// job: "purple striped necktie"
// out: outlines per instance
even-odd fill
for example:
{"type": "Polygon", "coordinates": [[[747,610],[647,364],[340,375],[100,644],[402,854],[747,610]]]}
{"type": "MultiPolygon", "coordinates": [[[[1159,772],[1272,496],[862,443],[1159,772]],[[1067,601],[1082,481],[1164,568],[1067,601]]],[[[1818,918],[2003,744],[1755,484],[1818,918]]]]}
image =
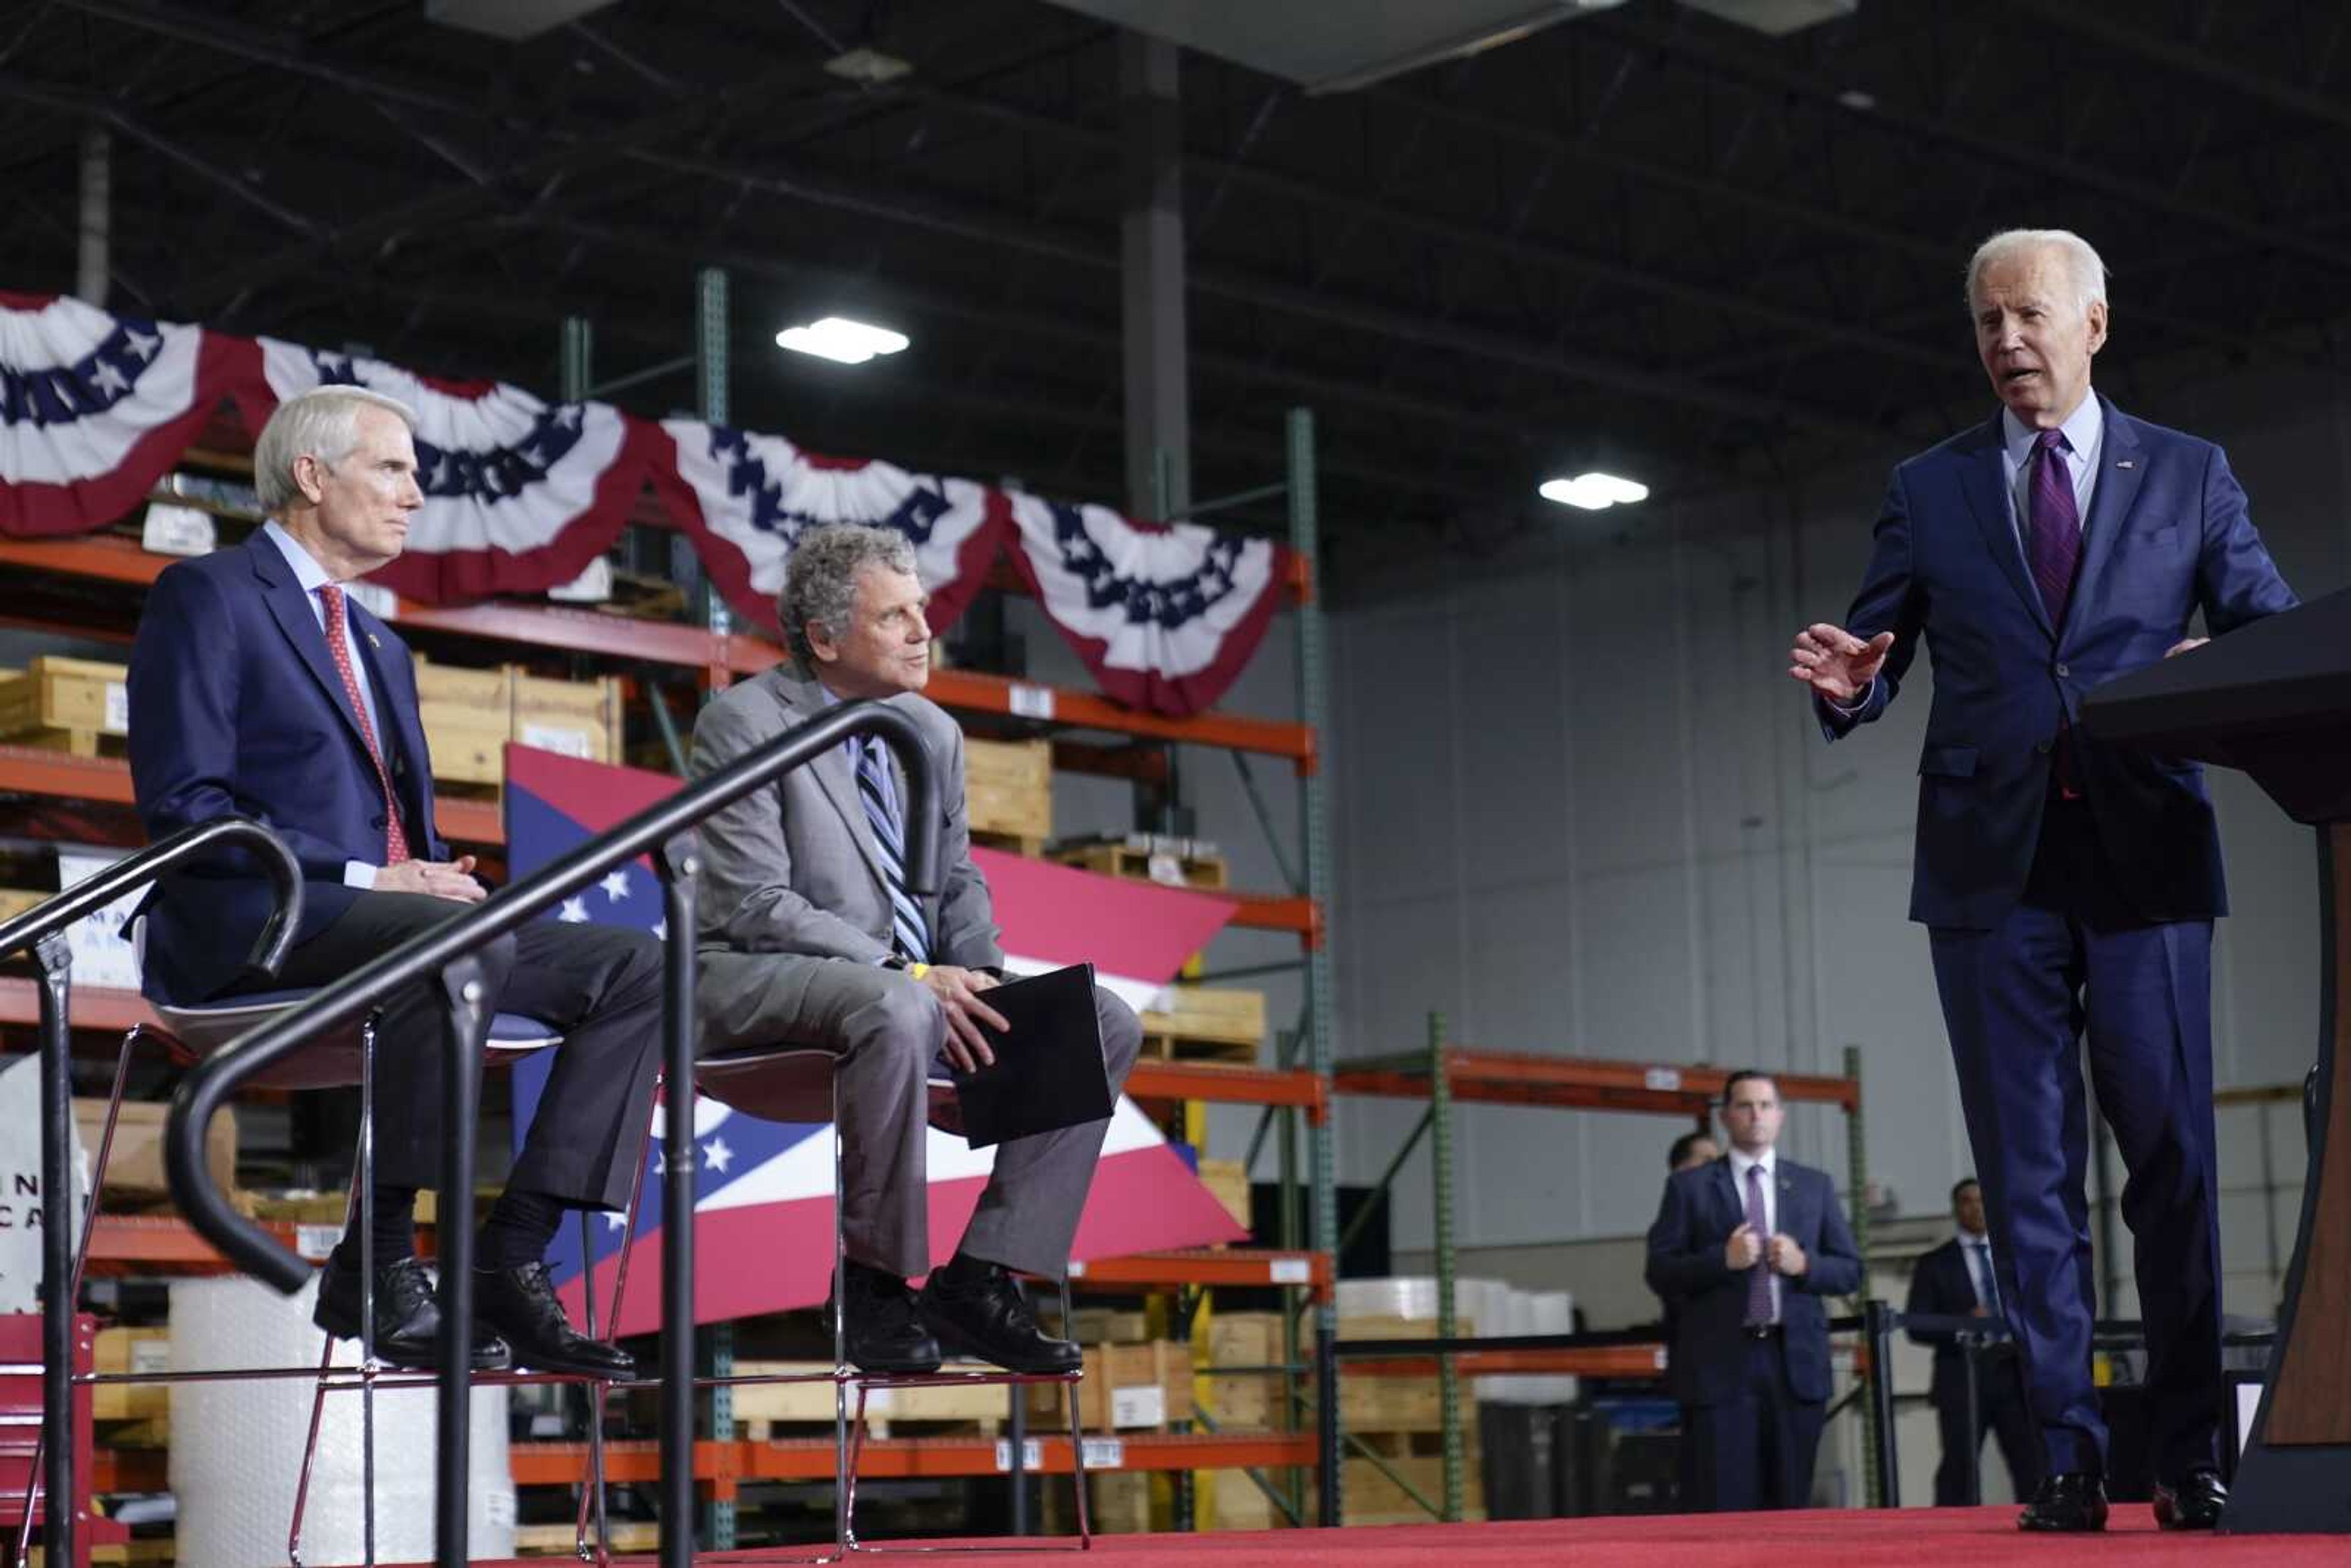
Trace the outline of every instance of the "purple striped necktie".
{"type": "MultiPolygon", "coordinates": [[[[1768,1326],[1773,1320],[1769,1264],[1761,1256],[1750,1269],[1743,1322],[1748,1326],[1768,1326]]],[[[1745,1218],[1761,1245],[1767,1245],[1770,1235],[1762,1188],[1763,1170],[1760,1164],[1748,1167],[1745,1218]]]]}
{"type": "MultiPolygon", "coordinates": [[[[2042,430],[2036,437],[2029,498],[2027,556],[2053,629],[2062,633],[2081,554],[2082,532],[2070,470],[2064,458],[2072,446],[2061,429],[2042,430]]],[[[2061,794],[2067,799],[2079,798],[2071,766],[2069,727],[2062,722],[2052,761],[2061,794]]]]}
{"type": "Polygon", "coordinates": [[[2072,449],[2062,429],[2042,430],[2036,438],[2029,501],[2027,557],[2053,628],[2062,629],[2081,550],[2081,528],[2071,475],[2063,455],[2072,449]]]}

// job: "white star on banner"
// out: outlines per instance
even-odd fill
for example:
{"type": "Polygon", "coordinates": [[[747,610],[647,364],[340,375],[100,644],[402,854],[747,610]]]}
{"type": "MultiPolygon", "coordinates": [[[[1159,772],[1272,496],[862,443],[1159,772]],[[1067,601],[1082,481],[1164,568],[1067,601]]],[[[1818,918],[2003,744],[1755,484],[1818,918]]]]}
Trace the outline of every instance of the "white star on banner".
{"type": "Polygon", "coordinates": [[[609,1230],[623,1230],[628,1223],[627,1216],[616,1211],[606,1211],[602,1217],[609,1230]]]}
{"type": "Polygon", "coordinates": [[[566,923],[585,923],[590,919],[584,896],[575,896],[563,901],[559,915],[559,920],[566,923]]]}
{"type": "Polygon", "coordinates": [[[631,883],[625,868],[616,868],[603,878],[600,885],[610,902],[621,902],[630,896],[631,883]]]}
{"type": "Polygon", "coordinates": [[[151,360],[160,349],[162,340],[160,335],[146,334],[131,329],[126,329],[125,337],[131,352],[141,361],[151,360]]]}
{"type": "Polygon", "coordinates": [[[130,383],[118,368],[104,360],[99,360],[94,362],[90,382],[101,392],[112,394],[118,394],[127,390],[130,383]]]}
{"type": "Polygon", "coordinates": [[[319,351],[314,357],[323,374],[328,374],[347,371],[350,362],[350,356],[333,351],[319,351]]]}
{"type": "Polygon", "coordinates": [[[666,923],[664,919],[656,921],[652,928],[653,933],[658,940],[666,942],[666,923]]]}
{"type": "Polygon", "coordinates": [[[714,1137],[704,1148],[704,1157],[706,1164],[713,1169],[723,1174],[734,1156],[734,1153],[721,1137],[714,1137]]]}
{"type": "Polygon", "coordinates": [[[453,460],[444,455],[435,465],[430,484],[436,489],[447,489],[451,485],[455,476],[455,467],[453,460]]]}
{"type": "Polygon", "coordinates": [[[576,404],[568,404],[558,407],[554,412],[554,417],[557,423],[568,429],[575,430],[580,427],[583,415],[580,406],[576,404]]]}

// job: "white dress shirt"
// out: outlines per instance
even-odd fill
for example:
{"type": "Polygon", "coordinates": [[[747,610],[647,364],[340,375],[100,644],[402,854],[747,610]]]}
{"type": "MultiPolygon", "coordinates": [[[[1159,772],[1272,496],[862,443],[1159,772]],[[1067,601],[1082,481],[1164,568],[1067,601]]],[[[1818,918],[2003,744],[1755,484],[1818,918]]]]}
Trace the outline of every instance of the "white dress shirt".
{"type": "MultiPolygon", "coordinates": [[[[1767,1149],[1759,1156],[1750,1156],[1734,1147],[1729,1154],[1733,1187],[1743,1218],[1749,1192],[1747,1172],[1751,1168],[1761,1169],[1764,1223],[1761,1235],[1758,1239],[1759,1246],[1767,1253],[1770,1238],[1778,1233],[1775,1151],[1767,1149]]],[[[1783,1322],[1783,1277],[1771,1268],[1767,1258],[1760,1254],[1757,1267],[1766,1269],[1770,1283],[1772,1322],[1783,1322]]]]}
{"type": "MultiPolygon", "coordinates": [[[[293,572],[322,635],[326,626],[326,610],[318,590],[337,581],[305,548],[273,519],[265,523],[262,532],[277,546],[293,572]]],[[[365,661],[361,656],[347,596],[344,621],[344,640],[366,719],[388,764],[389,757],[379,709],[365,661]]],[[[346,862],[344,884],[361,889],[372,889],[380,865],[357,860],[346,862]]]]}

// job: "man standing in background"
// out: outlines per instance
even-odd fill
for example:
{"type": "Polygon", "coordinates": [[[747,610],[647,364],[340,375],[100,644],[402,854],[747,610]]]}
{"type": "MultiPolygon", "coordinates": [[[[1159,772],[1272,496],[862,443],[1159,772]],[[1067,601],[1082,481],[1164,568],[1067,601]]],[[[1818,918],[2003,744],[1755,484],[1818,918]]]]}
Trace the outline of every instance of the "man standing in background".
{"type": "Polygon", "coordinates": [[[1980,1186],[1970,1176],[1950,1189],[1956,1235],[1920,1257],[1914,1269],[1905,1311],[1910,1313],[1977,1318],[2001,1336],[1999,1343],[1981,1349],[1965,1345],[1950,1332],[1910,1330],[1911,1340],[1935,1347],[1929,1396],[1938,1415],[1942,1456],[1934,1479],[1936,1506],[1972,1506],[1980,1500],[1978,1461],[1986,1429],[1995,1432],[2017,1497],[2031,1497],[2039,1486],[2042,1467],[2039,1437],[2032,1422],[2013,1344],[2007,1342],[1980,1186]],[[1975,1361],[1976,1390],[1971,1411],[1967,1383],[1969,1359],[1975,1361]]]}
{"type": "Polygon", "coordinates": [[[1722,1512],[1807,1506],[1831,1383],[1823,1296],[1849,1294],[1859,1287],[1862,1265],[1827,1174],[1779,1157],[1774,1147],[1785,1115],[1771,1077],[1752,1071],[1734,1072],[1725,1085],[1721,1115],[1732,1146],[1726,1157],[1671,1176],[1647,1239],[1646,1281],[1677,1322],[1668,1361],[1670,1385],[1683,1410],[1684,1441],[1694,1485],[1688,1507],[1722,1512]]]}
{"type": "Polygon", "coordinates": [[[2105,267],[2086,241],[2064,230],[1995,234],[1974,253],[1965,289],[1981,363],[2001,411],[1894,470],[1861,588],[1842,626],[1817,623],[1798,632],[1789,659],[1831,741],[1882,716],[1925,638],[1936,682],[1921,760],[1911,919],[1925,924],[1994,1246],[1999,1293],[2017,1344],[2050,1471],[2019,1522],[2043,1531],[2102,1530],[2106,1429],[2090,1373],[2095,1284],[2085,1180],[2090,1150],[2079,1054],[2085,1026],[2095,1094],[2129,1173],[2121,1209],[2135,1236],[2160,1524],[2211,1529],[2227,1501],[2215,1451],[2221,1397],[2220,1258],[2210,1015],[2211,921],[2227,911],[2218,835],[2199,766],[2103,747],[2076,726],[2080,702],[2097,685],[2194,647],[2189,622],[2199,609],[2215,636],[2296,602],[2263,548],[2224,455],[2213,444],[2132,418],[2091,391],[2092,360],[2107,340],[2105,267]]]}

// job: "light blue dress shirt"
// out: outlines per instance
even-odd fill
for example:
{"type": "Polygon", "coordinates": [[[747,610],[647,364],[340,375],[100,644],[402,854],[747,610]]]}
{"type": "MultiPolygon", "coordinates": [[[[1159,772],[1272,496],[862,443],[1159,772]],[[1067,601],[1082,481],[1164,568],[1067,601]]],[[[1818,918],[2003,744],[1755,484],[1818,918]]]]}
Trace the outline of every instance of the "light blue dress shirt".
{"type": "MultiPolygon", "coordinates": [[[[326,626],[326,611],[318,590],[336,581],[305,548],[273,519],[266,522],[262,530],[282,554],[293,572],[323,636],[326,626]]],[[[344,620],[344,642],[368,723],[381,753],[386,745],[378,706],[365,660],[361,657],[347,600],[344,620]]],[[[372,889],[379,865],[351,860],[346,863],[344,883],[360,889],[372,889]]]]}

